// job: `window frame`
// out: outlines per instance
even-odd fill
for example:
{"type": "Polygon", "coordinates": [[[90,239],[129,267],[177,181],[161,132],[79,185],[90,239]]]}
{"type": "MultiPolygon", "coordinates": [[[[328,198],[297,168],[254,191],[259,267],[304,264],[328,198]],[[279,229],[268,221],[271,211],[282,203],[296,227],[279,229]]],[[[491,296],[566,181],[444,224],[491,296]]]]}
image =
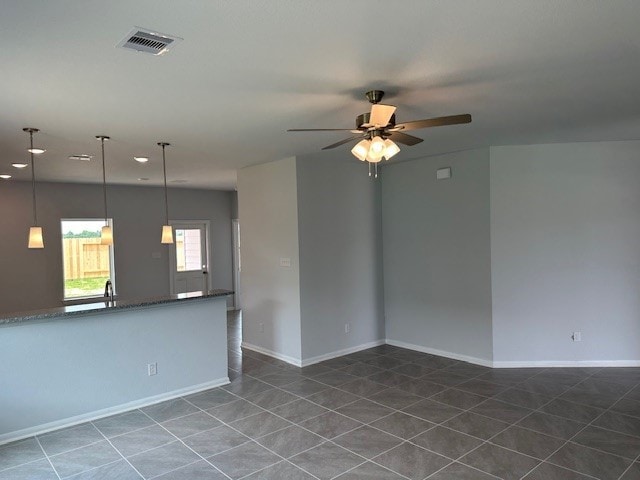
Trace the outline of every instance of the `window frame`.
{"type": "MultiPolygon", "coordinates": [[[[65,297],[65,281],[66,283],[65,272],[64,229],[62,228],[63,222],[99,222],[104,226],[105,218],[60,218],[60,239],[62,267],[61,269],[62,279],[62,301],[64,305],[70,305],[86,303],[93,303],[103,301],[105,297],[103,293],[93,295],[74,297],[65,297]]],[[[112,284],[114,298],[116,295],[115,250],[113,244],[109,246],[109,265],[110,273],[109,278],[112,284]]],[[[113,218],[107,218],[107,225],[110,226],[115,237],[113,218]]]]}

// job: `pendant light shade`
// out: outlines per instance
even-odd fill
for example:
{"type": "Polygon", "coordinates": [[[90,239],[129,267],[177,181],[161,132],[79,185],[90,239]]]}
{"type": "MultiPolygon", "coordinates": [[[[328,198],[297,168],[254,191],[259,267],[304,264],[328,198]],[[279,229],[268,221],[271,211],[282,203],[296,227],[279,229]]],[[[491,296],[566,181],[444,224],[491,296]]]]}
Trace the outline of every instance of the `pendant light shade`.
{"type": "Polygon", "coordinates": [[[104,212],[105,226],[102,227],[101,232],[101,245],[113,245],[113,237],[112,230],[109,224],[108,217],[107,203],[106,182],[105,155],[104,144],[105,140],[109,140],[111,137],[103,135],[99,135],[95,137],[101,141],[102,164],[103,184],[103,192],[104,212]]]}
{"type": "Polygon", "coordinates": [[[164,188],[165,206],[165,223],[162,228],[162,232],[161,241],[162,244],[174,244],[173,231],[171,224],[169,226],[168,202],[167,183],[166,166],[165,147],[171,144],[164,142],[158,142],[158,145],[162,147],[163,165],[164,188]]]}
{"type": "Polygon", "coordinates": [[[42,227],[33,226],[29,228],[28,247],[30,249],[40,249],[44,248],[43,234],[42,227]]]}
{"type": "Polygon", "coordinates": [[[372,156],[379,156],[381,157],[384,153],[385,146],[384,141],[380,136],[374,136],[371,141],[371,145],[369,153],[372,156]]]}
{"type": "Polygon", "coordinates": [[[364,139],[355,145],[351,151],[353,155],[361,161],[365,161],[371,145],[371,141],[364,139]]]}
{"type": "Polygon", "coordinates": [[[101,230],[101,244],[104,245],[112,245],[113,243],[113,237],[112,230],[110,226],[103,226],[101,230]]]}
{"type": "Polygon", "coordinates": [[[174,243],[172,226],[168,225],[163,225],[162,230],[161,244],[172,244],[174,243]]]}
{"type": "Polygon", "coordinates": [[[36,192],[35,172],[33,138],[33,134],[40,130],[36,128],[27,127],[22,130],[28,132],[30,137],[30,146],[29,151],[31,159],[32,187],[33,223],[29,230],[28,245],[28,249],[40,249],[44,248],[43,231],[42,227],[37,226],[37,215],[36,192]]]}
{"type": "Polygon", "coordinates": [[[400,148],[391,140],[387,138],[384,142],[385,146],[385,150],[384,157],[388,160],[395,155],[400,152],[400,148]]]}

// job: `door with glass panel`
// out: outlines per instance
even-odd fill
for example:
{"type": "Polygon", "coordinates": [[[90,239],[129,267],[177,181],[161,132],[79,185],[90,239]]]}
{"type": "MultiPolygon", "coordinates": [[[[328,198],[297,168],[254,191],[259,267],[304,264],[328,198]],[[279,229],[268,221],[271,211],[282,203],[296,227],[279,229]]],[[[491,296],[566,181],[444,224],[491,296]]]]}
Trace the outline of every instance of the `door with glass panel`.
{"type": "Polygon", "coordinates": [[[171,248],[171,293],[175,294],[188,292],[209,290],[208,240],[208,222],[181,222],[175,221],[170,223],[174,229],[174,243],[171,248]]]}

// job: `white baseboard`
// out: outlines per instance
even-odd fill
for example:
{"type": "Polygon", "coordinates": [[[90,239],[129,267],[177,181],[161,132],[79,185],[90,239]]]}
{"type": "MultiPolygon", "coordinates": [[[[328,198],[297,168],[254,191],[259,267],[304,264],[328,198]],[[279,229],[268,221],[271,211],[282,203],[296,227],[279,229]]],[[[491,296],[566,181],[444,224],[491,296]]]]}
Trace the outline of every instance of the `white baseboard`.
{"type": "Polygon", "coordinates": [[[301,360],[285,355],[246,342],[242,342],[242,347],[277,359],[298,367],[304,367],[327,360],[363,350],[384,344],[386,340],[382,339],[376,341],[370,342],[345,349],[335,351],[322,355],[301,360]]]}
{"type": "Polygon", "coordinates": [[[228,377],[223,377],[212,381],[192,386],[137,400],[123,404],[47,423],[8,433],[0,434],[0,445],[37,435],[91,421],[121,413],[131,410],[144,407],[183,396],[191,394],[230,383],[228,377]]]}
{"type": "Polygon", "coordinates": [[[241,344],[241,347],[259,353],[272,357],[300,368],[302,365],[300,360],[293,357],[287,356],[271,350],[248,343],[243,341],[241,344]]]}
{"type": "Polygon", "coordinates": [[[582,360],[570,361],[562,360],[528,361],[493,361],[436,349],[394,340],[388,339],[385,342],[390,345],[449,358],[463,361],[487,367],[504,369],[513,368],[544,368],[567,367],[640,367],[640,360],[582,360]]]}
{"type": "Polygon", "coordinates": [[[556,361],[494,361],[492,366],[495,368],[529,368],[536,367],[540,368],[569,367],[640,367],[640,360],[587,360],[569,361],[560,360],[556,361]]]}
{"type": "Polygon", "coordinates": [[[303,367],[315,364],[327,360],[364,350],[385,344],[385,340],[383,339],[374,341],[340,350],[302,360],[302,365],[303,367]]]}
{"type": "Polygon", "coordinates": [[[483,366],[493,367],[493,362],[490,360],[469,356],[452,352],[445,351],[432,348],[389,339],[386,339],[386,343],[390,345],[426,353],[471,363],[483,366]]]}

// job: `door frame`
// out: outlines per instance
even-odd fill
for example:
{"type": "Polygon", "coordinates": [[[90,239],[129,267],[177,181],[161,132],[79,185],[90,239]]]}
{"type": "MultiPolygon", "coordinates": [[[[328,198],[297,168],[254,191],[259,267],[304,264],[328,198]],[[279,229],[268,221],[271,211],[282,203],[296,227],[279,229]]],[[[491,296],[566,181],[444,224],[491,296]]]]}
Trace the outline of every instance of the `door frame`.
{"type": "Polygon", "coordinates": [[[235,310],[241,310],[241,282],[240,278],[241,270],[241,257],[239,245],[239,219],[232,219],[232,258],[233,276],[234,292],[233,301],[235,310]]]}
{"type": "Polygon", "coordinates": [[[174,231],[174,243],[169,246],[169,272],[170,294],[175,295],[175,289],[176,258],[175,245],[175,228],[182,226],[191,226],[195,224],[204,224],[205,230],[205,244],[206,266],[207,273],[206,278],[206,290],[211,290],[212,280],[211,278],[212,264],[211,260],[212,256],[210,236],[210,220],[169,220],[169,225],[171,225],[174,231]]]}

